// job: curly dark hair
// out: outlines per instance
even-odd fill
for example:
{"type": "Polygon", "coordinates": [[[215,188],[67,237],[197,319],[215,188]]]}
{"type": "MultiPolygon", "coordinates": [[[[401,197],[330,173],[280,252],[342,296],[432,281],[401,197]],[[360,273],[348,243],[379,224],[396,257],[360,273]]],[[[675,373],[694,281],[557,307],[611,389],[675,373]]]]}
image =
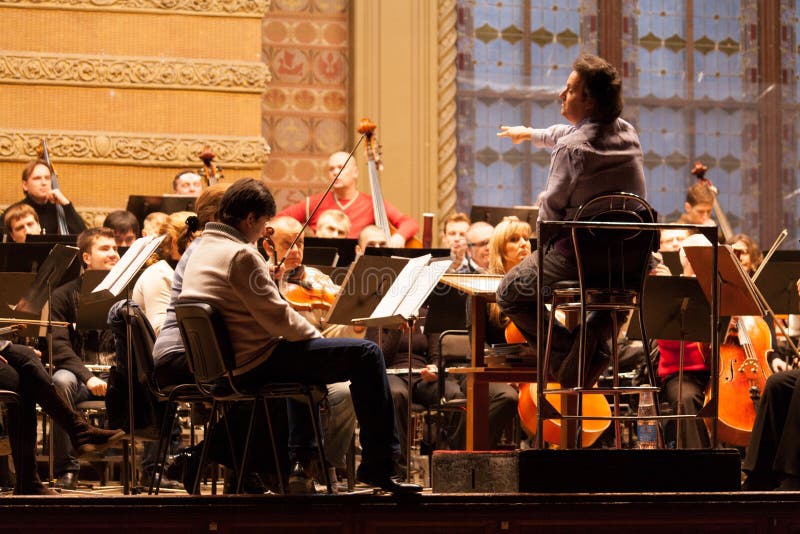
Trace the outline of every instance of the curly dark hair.
{"type": "Polygon", "coordinates": [[[584,95],[594,100],[594,107],[592,115],[592,119],[602,123],[611,123],[619,117],[623,109],[623,103],[621,79],[616,69],[605,60],[597,56],[586,54],[581,56],[573,63],[573,69],[580,77],[583,87],[584,95]]]}

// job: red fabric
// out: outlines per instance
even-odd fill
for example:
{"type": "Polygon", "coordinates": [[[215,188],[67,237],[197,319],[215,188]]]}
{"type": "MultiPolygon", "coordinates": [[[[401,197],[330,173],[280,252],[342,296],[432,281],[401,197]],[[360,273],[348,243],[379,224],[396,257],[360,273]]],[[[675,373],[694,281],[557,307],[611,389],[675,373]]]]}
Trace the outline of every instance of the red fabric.
{"type": "MultiPolygon", "coordinates": [[[[681,342],[670,340],[658,340],[658,344],[660,353],[658,369],[658,376],[662,378],[679,372],[680,346],[681,342]]],[[[688,342],[685,344],[684,357],[684,371],[705,371],[709,370],[706,359],[701,347],[703,344],[699,342],[688,342]]]]}
{"type": "MultiPolygon", "coordinates": [[[[359,193],[357,198],[344,211],[349,217],[351,224],[350,232],[347,237],[352,238],[358,238],[360,231],[366,226],[375,224],[374,214],[372,204],[372,197],[364,193],[359,193]]],[[[407,240],[415,235],[419,229],[419,225],[415,220],[401,212],[384,199],[384,204],[388,219],[391,225],[395,227],[397,232],[407,240]]],[[[306,216],[306,200],[286,208],[279,212],[277,216],[290,216],[304,224],[306,216]]],[[[316,225],[319,215],[327,209],[340,209],[335,200],[334,193],[330,192],[325,199],[316,214],[311,220],[310,227],[316,231],[316,225]]],[[[312,211],[322,196],[321,193],[310,196],[309,211],[312,211]]]]}

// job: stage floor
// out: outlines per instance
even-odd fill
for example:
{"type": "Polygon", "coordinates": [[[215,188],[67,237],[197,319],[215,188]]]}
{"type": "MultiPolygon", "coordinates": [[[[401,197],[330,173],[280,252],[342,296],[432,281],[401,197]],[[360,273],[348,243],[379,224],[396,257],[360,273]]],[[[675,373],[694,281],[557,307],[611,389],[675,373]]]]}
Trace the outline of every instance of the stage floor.
{"type": "Polygon", "coordinates": [[[687,532],[741,532],[780,533],[800,531],[800,493],[735,493],[566,494],[426,494],[405,498],[373,494],[297,496],[206,496],[172,495],[150,496],[110,496],[10,497],[0,498],[0,532],[48,533],[113,531],[115,533],[168,532],[172,534],[206,532],[232,533],[279,532],[349,533],[490,532],[508,533],[547,532],[613,533],[626,532],[664,533],[687,532]]]}

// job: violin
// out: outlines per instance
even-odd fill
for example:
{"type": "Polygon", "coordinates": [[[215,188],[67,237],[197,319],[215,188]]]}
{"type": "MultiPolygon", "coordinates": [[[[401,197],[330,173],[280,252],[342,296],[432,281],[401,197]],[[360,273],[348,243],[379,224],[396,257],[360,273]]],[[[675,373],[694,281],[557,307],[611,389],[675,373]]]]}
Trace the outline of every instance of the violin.
{"type": "MultiPolygon", "coordinates": [[[[366,138],[365,148],[367,157],[375,224],[383,230],[387,242],[389,242],[395,229],[390,225],[387,216],[378,172],[383,170],[382,151],[374,134],[377,125],[367,118],[362,118],[357,132],[366,138]]],[[[406,240],[405,248],[422,248],[422,242],[415,237],[406,240]]]]}
{"type": "Polygon", "coordinates": [[[718,190],[709,179],[704,176],[709,168],[700,162],[696,162],[694,167],[690,172],[697,177],[699,181],[707,186],[714,195],[714,200],[712,205],[719,227],[720,231],[725,242],[727,242],[734,234],[728,218],[720,206],[717,199],[718,195],[718,190]]]}
{"type": "Polygon", "coordinates": [[[326,311],[330,309],[336,299],[339,289],[326,275],[319,270],[301,265],[290,273],[282,286],[284,296],[291,306],[298,311],[304,311],[317,309],[326,311]]]}
{"type": "Polygon", "coordinates": [[[209,146],[204,146],[198,156],[203,163],[203,167],[199,171],[200,176],[203,178],[207,186],[211,186],[224,179],[221,169],[213,161],[216,156],[211,150],[209,146]]]}

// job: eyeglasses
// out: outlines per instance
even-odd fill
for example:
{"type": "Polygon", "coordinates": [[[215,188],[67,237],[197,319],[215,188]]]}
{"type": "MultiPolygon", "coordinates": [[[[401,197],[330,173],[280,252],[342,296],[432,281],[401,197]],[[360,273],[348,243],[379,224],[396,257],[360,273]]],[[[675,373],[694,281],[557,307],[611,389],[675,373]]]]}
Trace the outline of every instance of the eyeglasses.
{"type": "Polygon", "coordinates": [[[474,247],[481,248],[487,246],[489,243],[489,239],[487,239],[482,241],[474,243],[468,243],[469,248],[470,247],[474,247]]]}

